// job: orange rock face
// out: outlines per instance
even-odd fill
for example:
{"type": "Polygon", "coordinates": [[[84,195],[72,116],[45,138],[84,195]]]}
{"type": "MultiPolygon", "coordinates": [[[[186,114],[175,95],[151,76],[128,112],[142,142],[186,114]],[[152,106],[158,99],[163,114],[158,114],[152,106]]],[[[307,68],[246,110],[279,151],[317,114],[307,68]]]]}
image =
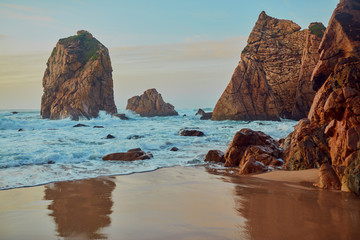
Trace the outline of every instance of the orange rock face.
{"type": "Polygon", "coordinates": [[[89,33],[83,30],[78,32],[77,35],[59,40],[47,62],[47,67],[43,79],[43,84],[44,92],[41,101],[41,118],[60,119],[70,117],[75,120],[82,118],[88,118],[97,117],[100,110],[104,110],[108,113],[116,113],[117,111],[114,101],[113,89],[112,70],[108,49],[104,46],[89,33]]]}
{"type": "Polygon", "coordinates": [[[174,106],[169,103],[164,102],[163,98],[162,98],[161,94],[158,93],[156,89],[148,89],[140,96],[135,96],[129,99],[127,104],[126,109],[130,110],[138,114],[143,117],[166,116],[172,116],[177,115],[179,114],[175,111],[174,106]]]}
{"type": "Polygon", "coordinates": [[[116,153],[109,154],[103,157],[102,159],[105,161],[110,161],[108,160],[115,161],[127,161],[144,160],[152,158],[153,156],[150,152],[146,153],[139,148],[135,148],[137,149],[131,149],[126,152],[116,153]]]}
{"type": "Polygon", "coordinates": [[[331,18],[327,29],[320,45],[321,56],[313,73],[314,88],[317,92],[312,105],[308,117],[310,122],[305,126],[301,126],[300,122],[295,130],[287,139],[289,143],[285,149],[285,160],[290,169],[307,168],[306,162],[310,162],[300,155],[302,154],[313,161],[320,161],[320,157],[325,155],[309,154],[304,153],[314,151],[309,148],[315,147],[320,151],[327,156],[327,162],[332,164],[342,182],[342,189],[359,193],[360,169],[360,161],[359,157],[360,147],[360,2],[355,0],[342,0],[338,5],[331,18]],[[310,129],[303,138],[296,138],[292,135],[306,131],[306,129],[310,129]],[[306,147],[303,142],[304,137],[310,139],[310,143],[306,147]]]}
{"type": "Polygon", "coordinates": [[[300,31],[300,26],[289,20],[280,20],[269,16],[262,12],[249,37],[247,45],[241,55],[241,60],[235,71],[229,84],[218,101],[213,112],[212,120],[223,120],[227,119],[238,120],[279,120],[280,117],[287,118],[296,118],[307,115],[310,106],[315,92],[311,90],[310,76],[318,57],[316,50],[320,41],[321,37],[317,36],[310,30],[304,30],[300,31]]]}
{"type": "Polygon", "coordinates": [[[268,170],[268,166],[276,167],[282,165],[283,163],[280,159],[282,152],[277,142],[269,136],[259,131],[254,131],[250,129],[242,129],[236,133],[226,152],[224,156],[225,160],[224,167],[240,167],[240,174],[245,174],[263,172],[268,170]]]}

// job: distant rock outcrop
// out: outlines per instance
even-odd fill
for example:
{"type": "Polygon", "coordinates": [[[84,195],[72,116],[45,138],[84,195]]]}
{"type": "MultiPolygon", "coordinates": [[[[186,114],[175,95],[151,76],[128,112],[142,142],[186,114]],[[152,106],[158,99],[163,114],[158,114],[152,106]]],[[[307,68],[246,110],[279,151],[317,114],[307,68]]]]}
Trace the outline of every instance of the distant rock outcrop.
{"type": "Polygon", "coordinates": [[[202,109],[201,108],[197,110],[199,111],[194,115],[201,115],[200,120],[207,120],[211,119],[212,115],[212,112],[206,112],[202,109]]]}
{"type": "Polygon", "coordinates": [[[246,46],[241,54],[241,60],[234,72],[231,81],[218,101],[213,112],[212,120],[223,120],[227,119],[238,120],[278,120],[281,118],[293,118],[292,112],[302,116],[307,114],[314,92],[309,91],[310,77],[312,70],[315,66],[314,62],[317,56],[315,52],[320,41],[321,37],[317,36],[318,32],[318,26],[324,28],[321,24],[317,23],[309,26],[313,29],[316,24],[316,31],[306,30],[300,31],[301,27],[289,20],[280,20],[269,16],[263,11],[259,17],[250,35],[246,46]],[[299,106],[294,110],[297,92],[299,96],[298,102],[299,106]],[[301,96],[304,91],[306,96],[301,96]],[[303,105],[301,101],[307,101],[303,105]]]}
{"type": "Polygon", "coordinates": [[[307,120],[302,121],[295,127],[295,131],[285,139],[284,148],[284,159],[288,168],[293,170],[316,167],[323,163],[331,164],[342,183],[342,190],[349,190],[357,194],[360,194],[360,0],[341,0],[334,12],[330,20],[319,48],[321,54],[312,76],[314,87],[317,92],[310,110],[307,120]]]}
{"type": "Polygon", "coordinates": [[[130,110],[138,114],[143,117],[166,116],[171,116],[178,115],[174,108],[174,106],[169,103],[165,103],[160,93],[158,93],[156,89],[148,89],[140,96],[135,96],[129,99],[126,108],[128,110],[130,110]]]}
{"type": "Polygon", "coordinates": [[[90,118],[97,117],[100,110],[104,110],[108,113],[116,113],[117,111],[114,101],[113,89],[112,70],[108,49],[96,39],[87,31],[82,30],[77,32],[77,35],[66,38],[60,39],[53,50],[48,60],[46,69],[43,79],[43,84],[44,92],[41,101],[41,118],[60,119],[70,117],[75,120],[82,118],[90,118]]]}

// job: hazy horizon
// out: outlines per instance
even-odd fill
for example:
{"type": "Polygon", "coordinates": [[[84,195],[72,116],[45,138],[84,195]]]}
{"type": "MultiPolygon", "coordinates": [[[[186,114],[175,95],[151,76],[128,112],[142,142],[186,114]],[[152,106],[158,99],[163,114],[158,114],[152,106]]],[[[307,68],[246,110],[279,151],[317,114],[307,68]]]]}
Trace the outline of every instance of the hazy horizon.
{"type": "Polygon", "coordinates": [[[155,88],[162,94],[165,101],[169,102],[179,109],[184,108],[213,107],[230,80],[232,74],[240,59],[241,50],[245,47],[247,39],[261,11],[265,10],[272,17],[291,20],[305,28],[312,22],[321,21],[326,27],[338,0],[301,1],[287,0],[269,1],[262,0],[254,1],[160,1],[107,1],[100,4],[94,1],[69,0],[60,2],[28,1],[5,1],[0,2],[0,109],[40,109],[40,102],[42,94],[42,80],[48,58],[58,39],[75,35],[77,30],[83,29],[90,32],[109,49],[113,70],[115,104],[119,108],[125,108],[128,98],[142,94],[147,88],[155,88]]]}

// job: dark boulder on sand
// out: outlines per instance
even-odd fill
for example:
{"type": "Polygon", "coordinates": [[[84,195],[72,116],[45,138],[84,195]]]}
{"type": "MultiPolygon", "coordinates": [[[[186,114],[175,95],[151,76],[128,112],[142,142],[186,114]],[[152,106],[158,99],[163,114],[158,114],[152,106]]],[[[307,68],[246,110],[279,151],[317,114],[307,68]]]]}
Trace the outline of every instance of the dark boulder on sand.
{"type": "Polygon", "coordinates": [[[105,161],[128,161],[143,160],[150,159],[154,156],[149,152],[146,153],[139,148],[134,148],[136,149],[131,149],[126,152],[115,153],[109,154],[103,157],[102,159],[105,161]]]}

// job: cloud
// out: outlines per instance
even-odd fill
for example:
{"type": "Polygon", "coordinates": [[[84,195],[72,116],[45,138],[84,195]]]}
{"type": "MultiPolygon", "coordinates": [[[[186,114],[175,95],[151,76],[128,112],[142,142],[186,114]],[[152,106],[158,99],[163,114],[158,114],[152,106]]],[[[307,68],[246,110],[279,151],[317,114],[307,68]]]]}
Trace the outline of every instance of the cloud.
{"type": "Polygon", "coordinates": [[[36,10],[35,8],[23,5],[7,4],[1,4],[2,6],[12,9],[18,10],[31,12],[35,12],[36,10]]]}
{"type": "Polygon", "coordinates": [[[24,5],[6,4],[0,4],[0,6],[4,7],[4,9],[0,12],[1,14],[14,19],[25,20],[26,20],[43,23],[52,22],[56,21],[51,17],[42,14],[43,10],[41,9],[28,6],[24,5]]]}

